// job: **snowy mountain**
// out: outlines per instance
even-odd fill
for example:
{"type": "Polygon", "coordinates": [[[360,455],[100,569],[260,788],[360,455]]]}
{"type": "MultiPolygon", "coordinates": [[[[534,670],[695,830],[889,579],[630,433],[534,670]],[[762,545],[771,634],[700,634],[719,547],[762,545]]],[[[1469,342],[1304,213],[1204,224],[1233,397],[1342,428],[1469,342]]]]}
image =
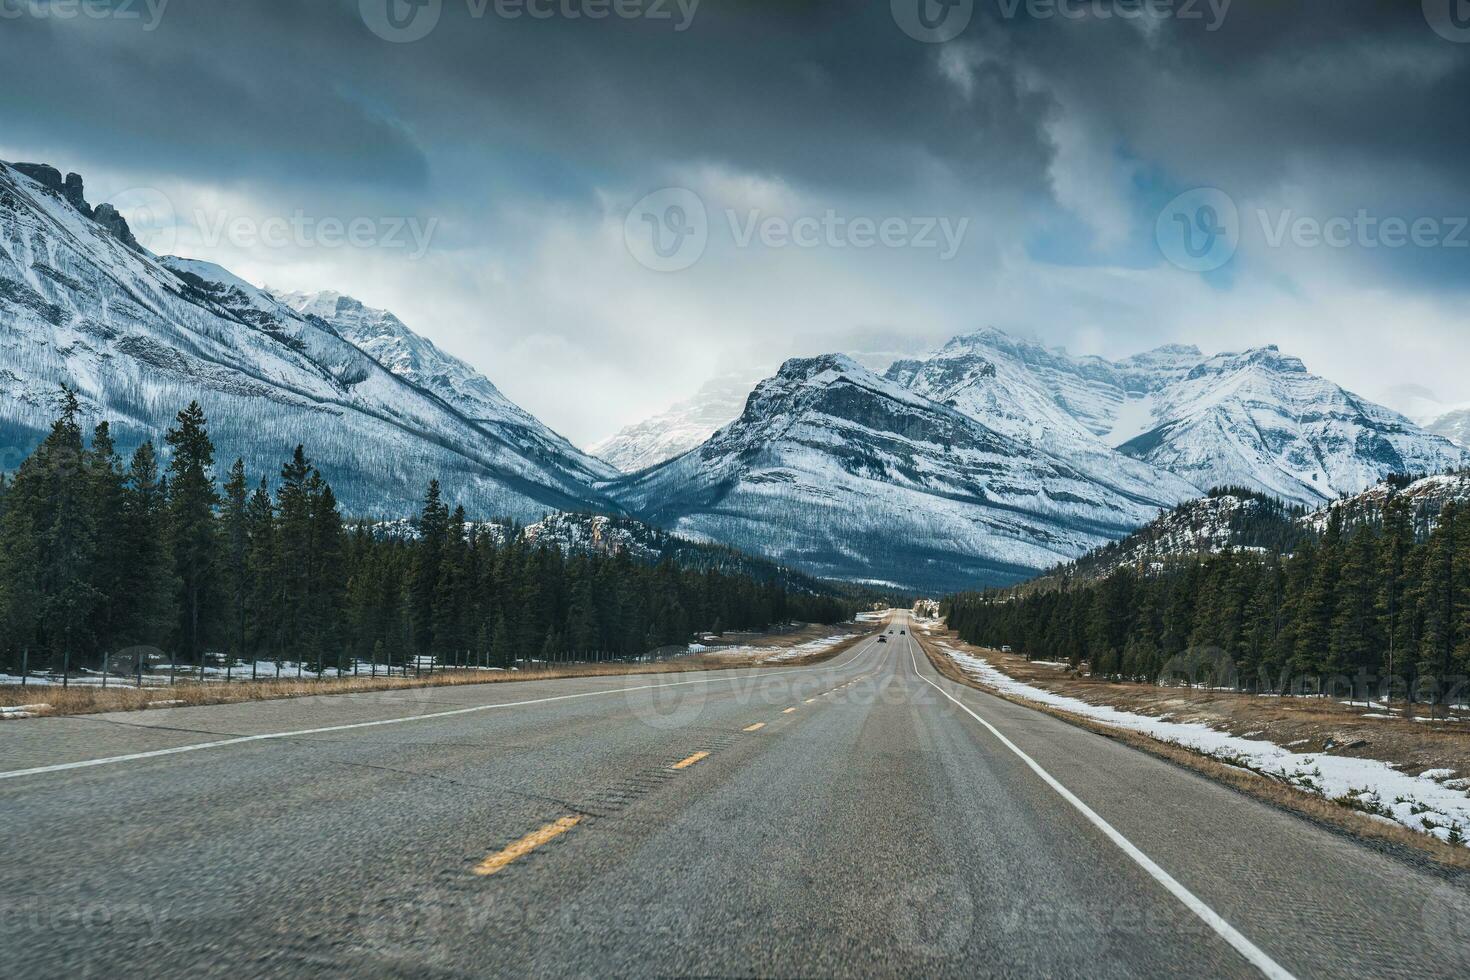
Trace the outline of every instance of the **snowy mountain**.
{"type": "Polygon", "coordinates": [[[1283,500],[1310,506],[1362,490],[1391,474],[1431,473],[1466,466],[1470,456],[1441,436],[1428,433],[1400,415],[1357,396],[1327,380],[1308,373],[1303,363],[1271,346],[1233,354],[1221,354],[1200,362],[1182,379],[1153,396],[1153,428],[1118,446],[1121,451],[1188,479],[1201,488],[1235,484],[1261,490],[1283,500]]]}
{"type": "Polygon", "coordinates": [[[1470,405],[1461,405],[1435,417],[1425,420],[1421,424],[1426,431],[1446,438],[1462,448],[1470,449],[1470,405]]]}
{"type": "Polygon", "coordinates": [[[1428,432],[1443,436],[1463,448],[1470,449],[1470,402],[1452,403],[1442,402],[1428,389],[1416,384],[1398,385],[1391,392],[1403,413],[1428,432]]]}
{"type": "Polygon", "coordinates": [[[1077,357],[989,329],[954,339],[929,360],[895,363],[888,376],[916,391],[942,401],[1014,437],[1030,441],[1091,474],[1109,471],[1109,447],[1176,478],[1202,491],[1225,485],[1249,487],[1304,506],[1314,506],[1344,493],[1354,493],[1393,473],[1429,473],[1465,465],[1469,456],[1442,437],[1420,429],[1409,420],[1307,372],[1302,362],[1271,347],[1205,358],[1195,347],[1172,345],[1115,362],[1096,357],[1077,357]]]}
{"type": "Polygon", "coordinates": [[[1225,550],[1289,551],[1304,530],[1294,519],[1294,512],[1266,494],[1237,490],[1223,490],[1179,505],[1128,535],[1057,568],[1036,582],[1055,583],[1064,580],[1096,580],[1124,568],[1144,573],[1158,569],[1169,562],[1215,554],[1225,550]]]}
{"type": "Polygon", "coordinates": [[[209,417],[221,467],[240,455],[253,475],[273,475],[298,441],[332,482],[347,511],[387,516],[412,512],[430,475],[439,476],[447,496],[478,512],[532,520],[559,509],[608,509],[616,506],[589,485],[588,474],[598,472],[583,454],[562,452],[554,440],[528,439],[522,427],[477,421],[436,392],[386,368],[320,317],[301,314],[215,265],[189,260],[160,260],[137,244],[123,219],[110,205],[88,206],[81,179],[42,165],[0,165],[0,390],[0,435],[12,450],[8,468],[40,440],[55,413],[60,384],[74,385],[89,417],[109,420],[124,451],[146,438],[158,440],[178,410],[197,398],[209,417]]]}
{"type": "Polygon", "coordinates": [[[464,362],[440,350],[432,342],[414,333],[389,311],[368,307],[352,297],[329,291],[312,293],[267,291],[271,297],[303,316],[320,318],[345,339],[361,349],[394,374],[440,397],[459,413],[491,431],[514,440],[524,452],[565,462],[570,474],[587,481],[612,478],[618,471],[602,461],[587,455],[503,395],[486,377],[464,362]]]}
{"type": "MultiPolygon", "coordinates": [[[[416,334],[394,316],[335,293],[271,293],[205,261],[156,257],[140,246],[115,208],[87,204],[81,178],[39,165],[0,165],[0,432],[10,468],[41,439],[56,409],[59,384],[75,386],[90,418],[111,420],[121,450],[162,434],[180,408],[198,398],[210,419],[221,469],[238,454],[254,476],[273,476],[296,442],[304,442],[351,514],[387,519],[413,513],[428,477],[439,477],[446,496],[477,516],[536,522],[557,511],[627,513],[695,540],[734,546],[823,576],[926,589],[1015,581],[1125,535],[1166,509],[1226,483],[1311,507],[1396,473],[1431,473],[1470,466],[1470,452],[1319,377],[1274,347],[1207,357],[1194,347],[1168,346],[1120,361],[1078,357],[991,329],[956,338],[929,357],[895,362],[882,377],[844,354],[791,360],[752,391],[739,374],[717,379],[689,400],[598,445],[608,463],[578,450],[512,402],[475,370],[416,334]]],[[[561,525],[553,517],[545,534],[631,535],[627,525],[561,525]]]]}
{"type": "Polygon", "coordinates": [[[1063,461],[1099,484],[1110,485],[1129,496],[1175,503],[1201,495],[1199,487],[1117,452],[1100,439],[1098,431],[1112,428],[1131,395],[1124,382],[1141,391],[1154,390],[1180,372],[1172,361],[1147,377],[1125,378],[1122,372],[1097,358],[1073,360],[1061,352],[1048,351],[1038,345],[1017,341],[997,331],[990,330],[956,338],[922,362],[900,362],[888,370],[890,380],[901,381],[909,390],[950,407],[1000,433],[1063,461]]]}
{"type": "Polygon", "coordinates": [[[1126,533],[1179,499],[1131,473],[1089,475],[1043,450],[871,372],[844,355],[790,360],[752,393],[741,416],[692,452],[612,484],[609,491],[633,513],[682,535],[725,543],[829,577],[930,589],[1016,580],[1126,533]]]}
{"type": "Polygon", "coordinates": [[[734,372],[711,379],[690,398],[673,405],[661,413],[643,421],[626,427],[590,447],[590,452],[623,472],[632,473],[673,458],[701,444],[719,429],[739,417],[751,390],[760,379],[745,372],[734,372]]]}
{"type": "Polygon", "coordinates": [[[969,388],[967,411],[983,413],[998,411],[1002,417],[1028,418],[1042,427],[1072,431],[1080,427],[1112,445],[1121,440],[1110,438],[1135,420],[1154,393],[1185,376],[1203,357],[1197,348],[1171,345],[1115,363],[1096,356],[1074,357],[1062,349],[1048,348],[1034,341],[1017,338],[991,327],[952,340],[928,359],[895,362],[888,376],[918,390],[946,393],[945,398],[957,397],[962,388],[969,388]],[[987,371],[994,377],[999,390],[992,390],[987,371]],[[1026,414],[1039,408],[1045,413],[1039,417],[1026,414]]]}
{"type": "Polygon", "coordinates": [[[1394,478],[1304,512],[1258,492],[1227,488],[1182,504],[1126,536],[1059,567],[1028,585],[1056,584],[1064,580],[1096,580],[1123,568],[1146,572],[1180,560],[1188,560],[1229,550],[1279,554],[1290,553],[1304,540],[1324,532],[1333,511],[1342,511],[1346,520],[1377,519],[1390,499],[1402,501],[1408,508],[1413,529],[1421,536],[1429,533],[1447,503],[1470,504],[1470,472],[1429,476],[1414,480],[1394,478]]]}

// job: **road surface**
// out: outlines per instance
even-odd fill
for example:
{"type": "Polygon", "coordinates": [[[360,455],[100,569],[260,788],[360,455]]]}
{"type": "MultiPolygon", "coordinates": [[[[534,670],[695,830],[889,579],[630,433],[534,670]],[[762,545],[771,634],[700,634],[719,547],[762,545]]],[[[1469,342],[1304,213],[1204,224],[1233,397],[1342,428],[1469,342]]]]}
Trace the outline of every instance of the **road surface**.
{"type": "Polygon", "coordinates": [[[0,967],[8,977],[332,975],[745,976],[1463,976],[1470,967],[1470,901],[1464,887],[1111,740],[941,678],[906,634],[867,639],[825,664],[809,667],[538,681],[12,722],[0,726],[0,808],[5,846],[0,868],[0,967]]]}

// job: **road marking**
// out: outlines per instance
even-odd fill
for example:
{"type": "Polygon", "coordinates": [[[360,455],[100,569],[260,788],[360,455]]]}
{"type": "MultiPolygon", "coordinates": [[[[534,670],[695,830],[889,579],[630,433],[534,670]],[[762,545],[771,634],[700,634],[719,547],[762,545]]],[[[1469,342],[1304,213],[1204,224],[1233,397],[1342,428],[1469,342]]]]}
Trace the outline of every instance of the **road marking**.
{"type": "Polygon", "coordinates": [[[783,714],[787,714],[795,712],[797,709],[795,706],[784,709],[783,714]]]}
{"type": "Polygon", "coordinates": [[[683,770],[710,756],[710,752],[706,751],[699,751],[676,763],[671,767],[675,770],[683,770]]]}
{"type": "Polygon", "coordinates": [[[744,732],[755,732],[765,727],[765,723],[755,723],[748,726],[743,729],[744,732]]]}
{"type": "MultiPolygon", "coordinates": [[[[431,720],[485,711],[520,707],[576,699],[712,682],[737,678],[711,676],[685,681],[625,687],[486,705],[478,705],[400,718],[384,719],[309,729],[241,736],[162,749],[0,772],[0,781],[161,757],[255,742],[275,740],[431,720]]],[[[849,666],[873,649],[873,645],[857,644],[854,655],[842,664],[824,664],[812,667],[802,667],[759,672],[761,676],[773,676],[787,673],[842,669],[849,666]]]]}
{"type": "MultiPolygon", "coordinates": [[[[816,697],[812,697],[814,698],[806,699],[805,703],[809,704],[816,702],[816,697]]],[[[826,692],[829,693],[831,692],[826,692]]]]}
{"type": "Polygon", "coordinates": [[[1275,980],[1295,980],[1292,974],[1273,960],[1209,906],[1180,883],[990,723],[939,685],[919,672],[911,637],[908,646],[913,667],[917,676],[934,688],[978,722],[1136,863],[1264,975],[1275,980]]]}
{"type": "Polygon", "coordinates": [[[488,856],[473,869],[474,874],[482,876],[493,875],[508,865],[575,827],[581,822],[582,816],[565,816],[526,835],[500,851],[488,856]]]}

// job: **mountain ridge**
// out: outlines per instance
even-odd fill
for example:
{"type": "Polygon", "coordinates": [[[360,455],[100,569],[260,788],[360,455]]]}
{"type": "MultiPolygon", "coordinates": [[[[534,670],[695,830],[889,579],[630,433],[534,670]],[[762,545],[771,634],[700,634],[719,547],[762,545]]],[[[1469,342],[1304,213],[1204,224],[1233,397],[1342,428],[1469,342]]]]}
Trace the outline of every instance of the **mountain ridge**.
{"type": "Polygon", "coordinates": [[[817,575],[888,586],[935,588],[1018,580],[1128,534],[1164,511],[1225,483],[1311,507],[1395,473],[1435,472],[1470,465],[1470,454],[1407,419],[1308,372],[1302,361],[1271,346],[1208,356],[1192,345],[1169,344],[1116,361],[1072,354],[989,327],[957,336],[926,357],[893,360],[881,375],[846,353],[792,358],[746,393],[738,377],[706,389],[721,405],[691,399],[630,435],[618,460],[630,473],[579,449],[508,399],[482,373],[415,333],[393,314],[332,291],[294,293],[255,286],[211,262],[148,253],[113,207],[87,204],[82,179],[45,165],[0,165],[0,210],[6,217],[0,263],[0,313],[5,314],[0,435],[19,451],[37,442],[49,423],[57,384],[74,384],[90,415],[111,420],[120,447],[160,436],[178,409],[197,397],[205,405],[222,459],[244,456],[252,476],[273,473],[297,442],[304,442],[354,516],[389,518],[412,514],[429,475],[471,511],[530,523],[560,511],[633,516],[695,541],[719,542],[817,575]]]}
{"type": "Polygon", "coordinates": [[[217,265],[196,260],[161,260],[136,242],[122,217],[105,205],[87,206],[80,176],[64,179],[46,165],[0,166],[0,210],[5,217],[0,263],[0,310],[8,327],[0,339],[6,397],[0,408],[0,437],[20,455],[48,429],[60,383],[74,386],[88,416],[111,421],[120,450],[162,435],[178,410],[197,398],[206,409],[220,460],[243,456],[252,475],[274,474],[297,442],[305,442],[349,511],[387,516],[413,513],[428,475],[437,475],[452,494],[478,510],[532,520],[561,509],[618,509],[586,479],[580,459],[528,453],[511,433],[473,423],[438,396],[394,374],[318,318],[301,316],[217,265]]]}

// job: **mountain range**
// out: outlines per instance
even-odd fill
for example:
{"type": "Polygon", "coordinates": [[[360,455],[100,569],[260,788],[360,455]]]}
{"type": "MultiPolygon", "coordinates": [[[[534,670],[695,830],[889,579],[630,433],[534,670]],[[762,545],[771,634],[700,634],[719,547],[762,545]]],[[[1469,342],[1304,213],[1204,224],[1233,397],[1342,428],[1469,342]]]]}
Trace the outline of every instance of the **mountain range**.
{"type": "Polygon", "coordinates": [[[1027,584],[1039,587],[1067,581],[1096,581],[1120,569],[1159,569],[1170,563],[1220,553],[1226,550],[1289,554],[1304,541],[1325,532],[1332,514],[1340,510],[1347,521],[1379,518],[1391,498],[1406,505],[1414,532],[1425,535],[1433,528],[1446,505],[1452,502],[1461,508],[1470,502],[1470,472],[1426,476],[1413,480],[1393,478],[1309,510],[1290,507],[1260,492],[1237,488],[1221,488],[1166,512],[1128,535],[1062,565],[1027,584]]]}
{"type": "Polygon", "coordinates": [[[297,442],[304,442],[351,515],[393,520],[413,514],[429,475],[473,515],[532,523],[559,512],[600,513],[644,522],[693,541],[727,545],[822,576],[928,590],[1015,581],[1122,537],[1162,512],[1222,484],[1247,487],[1295,505],[1315,506],[1395,473],[1434,473],[1470,465],[1470,456],[1451,441],[1308,372],[1302,362],[1271,347],[1213,356],[1176,344],[1118,361],[1076,356],[989,328],[956,338],[924,358],[897,360],[881,373],[841,353],[793,359],[758,384],[736,374],[716,380],[685,402],[584,452],[505,397],[488,378],[419,335],[392,314],[334,292],[288,293],[252,285],[215,264],[148,253],[111,206],[87,204],[82,179],[40,164],[0,165],[0,430],[9,470],[43,437],[63,382],[76,390],[89,416],[111,420],[120,448],[162,435],[178,409],[195,398],[204,405],[222,462],[242,457],[253,474],[273,474],[297,442]]]}
{"type": "Polygon", "coordinates": [[[314,309],[300,311],[211,263],[154,256],[135,241],[124,218],[108,205],[87,204],[81,178],[43,165],[0,166],[0,247],[0,443],[9,448],[5,466],[12,469],[49,428],[61,383],[74,387],[89,417],[110,420],[120,449],[161,436],[177,411],[196,398],[205,409],[222,461],[243,457],[251,473],[274,475],[299,441],[329,476],[348,513],[398,517],[414,512],[430,474],[439,477],[447,494],[475,512],[533,521],[552,511],[616,509],[595,484],[615,471],[581,452],[506,399],[464,364],[446,356],[390,318],[334,308],[330,321],[314,309]]]}
{"type": "Polygon", "coordinates": [[[643,421],[626,427],[589,447],[590,452],[623,472],[632,473],[675,457],[700,445],[722,427],[738,417],[752,389],[761,378],[746,372],[728,372],[704,384],[694,395],[643,421]]]}

